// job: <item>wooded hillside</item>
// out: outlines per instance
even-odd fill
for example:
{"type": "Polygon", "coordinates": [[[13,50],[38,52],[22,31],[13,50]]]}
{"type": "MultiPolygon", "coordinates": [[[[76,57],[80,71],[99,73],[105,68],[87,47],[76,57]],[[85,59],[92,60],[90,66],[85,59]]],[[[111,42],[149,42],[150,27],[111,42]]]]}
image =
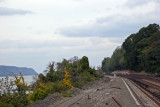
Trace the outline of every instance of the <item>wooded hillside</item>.
{"type": "Polygon", "coordinates": [[[151,24],[146,27],[141,28],[138,33],[132,34],[123,42],[122,46],[117,48],[113,53],[113,54],[110,59],[109,57],[105,58],[104,59],[102,62],[102,67],[103,71],[107,72],[111,72],[115,70],[121,70],[128,69],[133,70],[137,72],[144,71],[152,73],[156,73],[160,72],[160,29],[159,25],[155,24],[151,24]]]}

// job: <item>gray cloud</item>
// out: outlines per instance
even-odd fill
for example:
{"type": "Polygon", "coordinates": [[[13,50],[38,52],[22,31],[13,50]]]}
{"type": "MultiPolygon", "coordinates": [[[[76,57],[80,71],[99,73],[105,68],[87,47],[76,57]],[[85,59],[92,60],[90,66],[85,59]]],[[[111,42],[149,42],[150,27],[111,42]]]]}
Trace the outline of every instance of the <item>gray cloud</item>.
{"type": "MultiPolygon", "coordinates": [[[[117,25],[112,26],[112,28],[108,27],[108,26],[97,23],[98,24],[94,24],[91,26],[84,25],[84,27],[82,26],[77,26],[79,27],[75,26],[76,27],[72,26],[74,27],[64,28],[60,29],[60,33],[63,35],[74,37],[75,36],[79,37],[83,37],[98,36],[103,36],[101,37],[108,36],[106,37],[116,36],[120,34],[123,35],[124,35],[128,32],[124,32],[124,30],[122,28],[125,26],[128,28],[130,27],[127,25],[119,26],[115,26],[117,25]]],[[[129,31],[129,30],[130,29],[126,30],[129,31]]]]}
{"type": "Polygon", "coordinates": [[[145,5],[150,2],[155,2],[156,4],[160,4],[160,0],[129,0],[123,5],[130,8],[138,7],[137,6],[145,5]]]}
{"type": "Polygon", "coordinates": [[[159,21],[160,17],[160,15],[158,15],[156,14],[160,11],[157,11],[146,14],[138,14],[138,13],[133,15],[133,16],[128,15],[123,15],[117,14],[107,17],[98,18],[95,22],[91,24],[78,26],[74,26],[66,28],[63,28],[59,29],[59,33],[63,35],[74,37],[74,36],[81,37],[102,36],[100,37],[123,37],[129,35],[133,33],[135,33],[142,27],[146,26],[151,23],[155,23],[159,21]]]}
{"type": "Polygon", "coordinates": [[[93,23],[89,23],[84,25],[78,26],[72,26],[58,29],[58,32],[63,35],[74,37],[74,36],[81,37],[102,36],[100,37],[122,37],[127,36],[133,33],[135,33],[141,28],[148,25],[148,24],[155,23],[159,24],[160,14],[159,5],[160,7],[160,0],[129,0],[124,4],[119,7],[119,8],[121,11],[109,16],[105,16],[100,18],[97,18],[93,23]],[[137,11],[137,8],[133,9],[135,8],[133,7],[138,7],[138,9],[141,9],[141,5],[142,6],[146,7],[144,6],[149,3],[153,3],[157,5],[154,5],[154,8],[148,9],[147,6],[143,13],[143,11],[137,11]]]}
{"type": "Polygon", "coordinates": [[[129,0],[124,4],[128,7],[132,7],[131,8],[141,5],[148,3],[148,2],[152,0],[129,0]]]}
{"type": "Polygon", "coordinates": [[[8,8],[4,7],[0,7],[0,16],[4,16],[15,15],[21,15],[33,13],[30,11],[18,9],[8,8]]]}

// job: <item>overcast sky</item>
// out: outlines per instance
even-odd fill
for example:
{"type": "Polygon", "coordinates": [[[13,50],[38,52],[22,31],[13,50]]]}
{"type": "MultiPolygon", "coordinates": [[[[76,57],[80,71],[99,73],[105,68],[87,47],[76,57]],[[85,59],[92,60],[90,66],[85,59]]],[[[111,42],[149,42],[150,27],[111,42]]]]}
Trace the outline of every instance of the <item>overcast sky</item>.
{"type": "Polygon", "coordinates": [[[64,58],[68,59],[74,56],[78,56],[80,58],[85,55],[89,57],[90,65],[95,66],[101,65],[101,61],[102,61],[104,57],[110,57],[117,46],[121,45],[127,36],[138,31],[142,27],[148,26],[148,24],[156,23],[160,25],[160,0],[0,0],[0,65],[10,65],[24,67],[29,67],[35,69],[38,73],[43,72],[47,65],[51,61],[60,61],[64,58]]]}

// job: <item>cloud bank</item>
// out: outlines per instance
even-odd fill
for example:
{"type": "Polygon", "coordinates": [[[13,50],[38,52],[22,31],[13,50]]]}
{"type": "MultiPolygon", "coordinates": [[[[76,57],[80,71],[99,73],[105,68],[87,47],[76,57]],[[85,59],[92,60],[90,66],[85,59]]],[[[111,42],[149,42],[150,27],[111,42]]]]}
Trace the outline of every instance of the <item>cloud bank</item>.
{"type": "Polygon", "coordinates": [[[159,22],[160,16],[160,12],[159,7],[160,1],[158,0],[129,0],[122,5],[116,8],[119,10],[115,13],[110,15],[105,15],[94,19],[94,21],[86,23],[86,24],[77,25],[68,27],[63,27],[58,29],[58,32],[63,35],[70,37],[93,37],[97,36],[104,37],[122,37],[138,32],[136,31],[142,27],[146,26],[151,23],[155,23],[159,22]]]}
{"type": "Polygon", "coordinates": [[[4,7],[0,7],[0,16],[7,16],[16,15],[20,15],[31,14],[33,12],[30,11],[18,9],[8,8],[4,7]]]}
{"type": "Polygon", "coordinates": [[[160,1],[158,0],[128,0],[125,4],[124,6],[131,8],[135,8],[140,6],[145,5],[152,2],[153,3],[160,4],[160,1]]]}

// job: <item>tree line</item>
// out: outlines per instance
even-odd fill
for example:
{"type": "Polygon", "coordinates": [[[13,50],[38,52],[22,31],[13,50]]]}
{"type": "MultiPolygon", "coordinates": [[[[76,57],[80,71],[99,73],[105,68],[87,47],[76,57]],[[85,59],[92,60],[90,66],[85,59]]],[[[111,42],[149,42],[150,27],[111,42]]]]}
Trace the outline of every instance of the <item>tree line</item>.
{"type": "Polygon", "coordinates": [[[133,70],[137,72],[145,71],[149,73],[159,73],[160,71],[160,26],[157,24],[151,24],[146,27],[141,28],[137,33],[133,34],[132,34],[126,38],[121,47],[116,48],[111,57],[111,58],[108,57],[103,59],[102,64],[102,70],[109,73],[115,70],[127,70],[125,69],[133,70]]]}

